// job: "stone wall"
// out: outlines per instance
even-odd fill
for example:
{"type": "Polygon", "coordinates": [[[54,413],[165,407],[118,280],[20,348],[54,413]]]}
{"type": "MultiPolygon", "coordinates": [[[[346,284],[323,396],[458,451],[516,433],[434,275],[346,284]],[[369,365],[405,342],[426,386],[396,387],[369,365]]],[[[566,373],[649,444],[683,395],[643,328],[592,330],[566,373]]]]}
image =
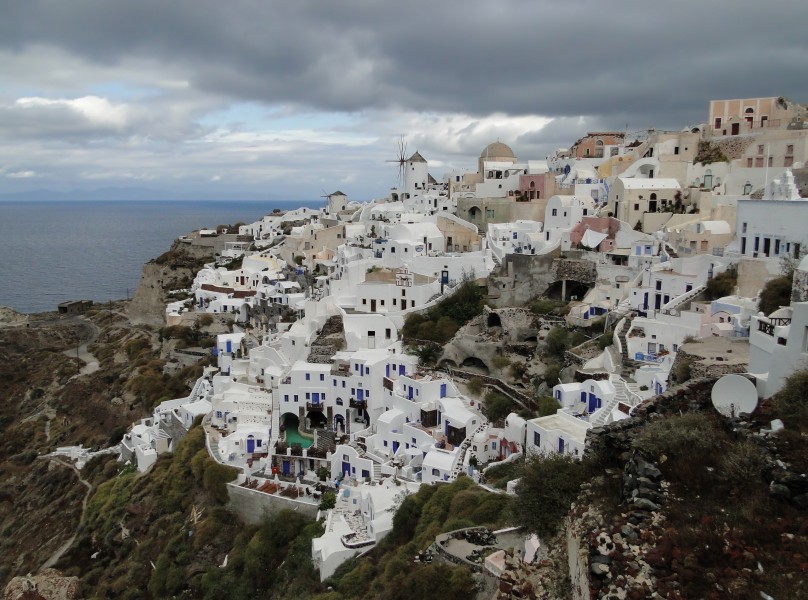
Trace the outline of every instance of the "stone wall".
{"type": "Polygon", "coordinates": [[[554,282],[552,270],[553,262],[559,253],[555,252],[547,255],[541,255],[507,254],[501,268],[493,272],[489,277],[488,283],[490,300],[494,306],[503,307],[523,305],[532,299],[544,293],[550,285],[554,282]]]}
{"type": "Polygon", "coordinates": [[[284,509],[293,510],[310,518],[315,519],[319,510],[317,505],[276,495],[269,494],[246,488],[233,484],[227,484],[228,495],[230,499],[229,506],[245,523],[252,524],[260,523],[264,519],[272,516],[284,509]]]}

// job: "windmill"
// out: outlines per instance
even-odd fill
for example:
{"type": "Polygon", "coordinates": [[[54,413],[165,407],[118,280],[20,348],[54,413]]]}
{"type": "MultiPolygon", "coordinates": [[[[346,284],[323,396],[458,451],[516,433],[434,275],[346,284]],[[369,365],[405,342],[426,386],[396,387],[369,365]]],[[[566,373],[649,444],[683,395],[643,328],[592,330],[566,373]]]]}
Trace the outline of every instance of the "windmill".
{"type": "Polygon", "coordinates": [[[400,188],[402,183],[407,160],[407,145],[403,134],[399,138],[397,145],[398,154],[398,158],[385,161],[392,163],[398,163],[399,167],[398,172],[398,183],[400,188]]]}

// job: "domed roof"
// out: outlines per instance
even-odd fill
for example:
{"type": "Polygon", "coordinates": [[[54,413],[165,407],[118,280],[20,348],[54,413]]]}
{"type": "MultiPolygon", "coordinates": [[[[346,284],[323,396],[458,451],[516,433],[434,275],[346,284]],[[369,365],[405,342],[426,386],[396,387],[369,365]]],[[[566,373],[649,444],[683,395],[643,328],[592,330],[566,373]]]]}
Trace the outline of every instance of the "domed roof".
{"type": "Polygon", "coordinates": [[[498,141],[497,141],[490,144],[484,148],[479,157],[485,159],[502,158],[516,158],[511,148],[507,145],[498,141]]]}

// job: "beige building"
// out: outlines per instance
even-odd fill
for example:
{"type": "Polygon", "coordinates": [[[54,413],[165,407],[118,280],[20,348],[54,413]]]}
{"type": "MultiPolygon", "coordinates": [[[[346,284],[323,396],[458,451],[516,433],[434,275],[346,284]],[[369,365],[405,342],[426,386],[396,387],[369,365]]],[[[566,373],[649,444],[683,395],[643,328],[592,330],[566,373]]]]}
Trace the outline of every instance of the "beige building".
{"type": "Polygon", "coordinates": [[[806,120],[806,107],[792,102],[782,97],[757,98],[722,100],[714,100],[710,102],[708,128],[715,135],[721,136],[746,134],[758,129],[775,128],[773,129],[802,128],[806,120]]]}
{"type": "Polygon", "coordinates": [[[633,226],[642,222],[643,214],[648,213],[663,212],[671,206],[675,206],[677,201],[681,202],[681,187],[677,179],[665,179],[631,178],[617,177],[609,191],[608,210],[610,215],[633,226]]]}

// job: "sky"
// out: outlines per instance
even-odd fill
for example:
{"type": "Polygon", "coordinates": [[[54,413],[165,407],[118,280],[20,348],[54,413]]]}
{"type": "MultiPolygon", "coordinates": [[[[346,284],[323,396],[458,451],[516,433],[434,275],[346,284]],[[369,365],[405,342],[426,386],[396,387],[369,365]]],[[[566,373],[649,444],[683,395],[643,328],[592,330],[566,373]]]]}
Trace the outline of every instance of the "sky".
{"type": "Polygon", "coordinates": [[[780,96],[808,104],[808,3],[803,0],[693,0],[604,2],[600,0],[404,0],[261,0],[1,0],[0,5],[0,195],[45,190],[68,192],[111,188],[204,197],[309,200],[339,189],[358,201],[383,197],[398,181],[398,140],[403,135],[409,153],[419,150],[437,179],[453,168],[475,169],[477,156],[488,143],[499,140],[511,146],[520,160],[540,160],[591,131],[683,128],[705,122],[710,99],[780,96]]]}

